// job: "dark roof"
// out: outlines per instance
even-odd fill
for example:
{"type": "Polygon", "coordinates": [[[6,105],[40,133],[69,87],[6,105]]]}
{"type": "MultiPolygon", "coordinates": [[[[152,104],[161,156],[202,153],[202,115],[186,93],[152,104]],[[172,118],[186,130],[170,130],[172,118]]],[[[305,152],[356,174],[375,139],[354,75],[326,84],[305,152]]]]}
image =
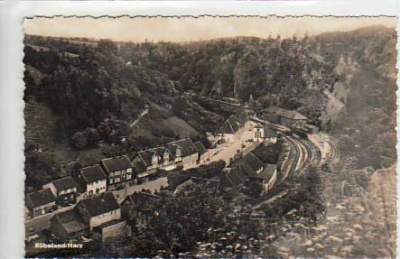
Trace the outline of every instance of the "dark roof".
{"type": "Polygon", "coordinates": [[[116,157],[104,159],[101,162],[104,168],[105,172],[109,173],[121,170],[125,170],[133,167],[133,166],[129,159],[127,155],[123,155],[123,156],[116,157]]]}
{"type": "Polygon", "coordinates": [[[44,189],[46,190],[41,190],[30,193],[26,195],[26,200],[25,198],[26,206],[30,209],[31,209],[44,205],[54,202],[55,202],[55,197],[51,191],[49,190],[51,189],[44,189]]]}
{"type": "Polygon", "coordinates": [[[245,156],[240,160],[239,161],[239,165],[243,168],[244,172],[248,175],[255,173],[261,169],[262,169],[264,165],[263,165],[262,161],[258,158],[251,152],[245,156]]]}
{"type": "Polygon", "coordinates": [[[240,111],[230,116],[224,123],[221,127],[220,130],[221,133],[226,134],[234,134],[242,127],[243,127],[248,120],[248,117],[245,111],[240,111]]]}
{"type": "Polygon", "coordinates": [[[276,170],[276,165],[272,164],[267,164],[262,172],[258,174],[253,174],[249,175],[249,178],[257,179],[261,179],[267,181],[269,181],[273,175],[276,170]]]}
{"type": "Polygon", "coordinates": [[[152,161],[153,155],[157,155],[158,157],[159,162],[162,162],[164,153],[167,152],[171,155],[169,150],[167,148],[163,147],[156,147],[158,148],[154,148],[147,150],[143,150],[138,153],[139,158],[143,161],[142,162],[145,166],[149,166],[152,165],[152,161]]]}
{"type": "Polygon", "coordinates": [[[240,193],[240,188],[236,186],[234,186],[234,187],[226,189],[225,192],[224,192],[222,197],[225,199],[233,199],[239,196],[241,192],[240,193]]]}
{"type": "Polygon", "coordinates": [[[207,149],[206,148],[201,141],[198,141],[194,143],[196,147],[199,154],[201,155],[207,152],[207,149]]]}
{"type": "Polygon", "coordinates": [[[133,159],[132,164],[133,162],[133,167],[136,173],[142,173],[146,171],[146,167],[143,164],[143,163],[140,158],[139,155],[133,159]]]}
{"type": "Polygon", "coordinates": [[[286,118],[288,118],[296,120],[305,120],[308,118],[295,111],[292,111],[277,107],[270,107],[265,110],[265,111],[269,113],[274,113],[286,118]]]}
{"type": "Polygon", "coordinates": [[[76,212],[74,209],[57,214],[56,215],[52,217],[51,221],[57,220],[62,226],[66,232],[70,234],[79,232],[89,228],[89,226],[82,221],[82,220],[76,212]]]}
{"type": "Polygon", "coordinates": [[[150,193],[144,192],[136,192],[132,194],[125,198],[124,202],[127,200],[129,200],[135,204],[137,205],[140,203],[142,203],[150,201],[155,201],[160,199],[161,197],[150,193]]]}
{"type": "Polygon", "coordinates": [[[80,206],[84,206],[92,217],[106,213],[117,209],[120,208],[120,207],[117,201],[114,196],[112,192],[108,192],[98,196],[83,200],[79,202],[78,207],[80,206]]]}
{"type": "Polygon", "coordinates": [[[195,146],[190,138],[185,138],[187,139],[183,139],[175,141],[174,141],[167,143],[167,146],[171,154],[175,156],[177,148],[179,147],[181,148],[182,156],[183,157],[188,156],[194,154],[198,152],[196,146],[195,146]]]}
{"type": "Polygon", "coordinates": [[[256,128],[263,128],[263,125],[259,123],[258,123],[253,127],[256,128]]]}
{"type": "Polygon", "coordinates": [[[97,164],[92,166],[86,167],[81,169],[80,173],[83,179],[86,183],[90,183],[104,179],[108,178],[107,177],[100,165],[97,164]]]}
{"type": "Polygon", "coordinates": [[[224,174],[221,179],[219,184],[221,189],[224,189],[239,185],[243,183],[246,179],[246,178],[242,169],[240,168],[234,168],[228,173],[224,174]]]}
{"type": "Polygon", "coordinates": [[[68,176],[66,177],[52,181],[53,184],[55,188],[59,191],[65,190],[73,188],[77,188],[77,183],[71,178],[73,177],[68,176]]]}
{"type": "Polygon", "coordinates": [[[270,138],[277,137],[277,133],[271,129],[267,126],[264,129],[264,135],[266,138],[270,138]]]}

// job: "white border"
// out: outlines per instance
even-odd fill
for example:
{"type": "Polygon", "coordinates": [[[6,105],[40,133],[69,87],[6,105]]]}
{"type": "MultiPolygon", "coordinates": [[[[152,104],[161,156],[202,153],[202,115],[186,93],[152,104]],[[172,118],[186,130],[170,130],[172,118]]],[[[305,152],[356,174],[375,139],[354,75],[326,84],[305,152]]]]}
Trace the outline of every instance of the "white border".
{"type": "Polygon", "coordinates": [[[24,104],[22,100],[23,90],[22,37],[22,25],[23,17],[39,15],[47,16],[56,15],[89,15],[96,16],[109,15],[113,16],[124,15],[162,15],[166,16],[173,15],[267,15],[271,14],[282,15],[302,15],[375,16],[380,15],[399,16],[399,3],[395,0],[368,1],[362,0],[339,0],[297,1],[270,1],[266,2],[256,1],[174,1],[162,1],[102,2],[33,1],[0,1],[0,66],[1,70],[0,79],[0,166],[1,181],[0,186],[0,258],[20,258],[24,256],[23,183],[24,176],[23,167],[23,129],[24,125],[23,116],[23,110],[24,104]]]}

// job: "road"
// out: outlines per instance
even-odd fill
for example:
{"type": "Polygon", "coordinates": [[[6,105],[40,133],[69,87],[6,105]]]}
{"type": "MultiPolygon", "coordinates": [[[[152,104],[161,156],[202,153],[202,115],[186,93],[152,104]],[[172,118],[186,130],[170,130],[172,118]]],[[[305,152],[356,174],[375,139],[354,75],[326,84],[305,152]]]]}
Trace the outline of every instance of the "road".
{"type": "Polygon", "coordinates": [[[149,108],[147,106],[146,109],[142,112],[141,113],[135,121],[130,124],[130,127],[132,127],[136,125],[142,117],[148,113],[149,112],[149,108]]]}
{"type": "MultiPolygon", "coordinates": [[[[31,219],[25,221],[26,235],[30,235],[44,230],[50,228],[50,221],[53,215],[64,212],[70,210],[74,208],[75,204],[67,207],[62,207],[55,211],[51,213],[44,214],[31,219]],[[29,229],[33,229],[34,230],[28,233],[29,229]]],[[[134,193],[134,192],[138,192],[145,189],[148,189],[153,192],[160,189],[163,186],[168,186],[167,177],[162,177],[151,181],[149,181],[139,185],[127,186],[124,190],[112,191],[120,204],[125,198],[127,196],[134,193]]],[[[77,202],[79,202],[79,198],[77,202]]]]}
{"type": "Polygon", "coordinates": [[[51,219],[53,215],[72,209],[75,205],[76,204],[69,206],[65,207],[61,207],[57,210],[51,213],[49,213],[35,217],[36,218],[30,219],[25,221],[26,235],[37,233],[45,229],[51,228],[50,227],[50,219],[51,219]],[[29,232],[30,229],[33,229],[33,231],[29,232]]]}
{"type": "Polygon", "coordinates": [[[245,155],[255,148],[259,143],[255,142],[246,142],[254,137],[254,132],[250,130],[255,124],[254,122],[248,122],[242,131],[237,133],[238,134],[236,142],[230,143],[226,143],[215,149],[211,149],[206,151],[211,153],[207,156],[211,159],[206,163],[208,164],[217,161],[221,160],[225,161],[226,165],[230,165],[230,159],[234,157],[238,150],[240,150],[244,156],[245,155]],[[243,145],[246,147],[242,148],[242,146],[243,145]]]}

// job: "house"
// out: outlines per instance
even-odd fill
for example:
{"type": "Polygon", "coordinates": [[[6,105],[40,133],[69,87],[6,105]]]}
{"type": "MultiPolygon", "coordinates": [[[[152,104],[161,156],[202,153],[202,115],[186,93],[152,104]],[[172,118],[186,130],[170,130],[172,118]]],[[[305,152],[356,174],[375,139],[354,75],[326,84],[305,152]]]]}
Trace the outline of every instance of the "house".
{"type": "Polygon", "coordinates": [[[237,166],[243,170],[248,180],[255,180],[261,182],[264,190],[263,193],[267,193],[274,185],[277,179],[277,169],[276,165],[272,164],[266,164],[264,165],[262,161],[256,156],[251,152],[244,157],[239,162],[238,160],[237,166]]]}
{"type": "Polygon", "coordinates": [[[267,126],[265,126],[264,129],[264,144],[276,144],[277,142],[277,140],[278,134],[273,130],[267,126]]]}
{"type": "Polygon", "coordinates": [[[133,167],[137,177],[137,183],[140,183],[145,181],[149,179],[157,170],[154,166],[150,164],[151,165],[146,164],[144,159],[143,158],[143,157],[147,157],[142,153],[141,155],[138,154],[132,161],[133,167]]]}
{"type": "Polygon", "coordinates": [[[268,193],[272,188],[274,186],[277,179],[277,174],[276,165],[271,164],[267,164],[262,172],[258,173],[254,173],[254,172],[247,174],[249,181],[257,181],[261,183],[263,187],[263,193],[268,193]]]}
{"type": "Polygon", "coordinates": [[[254,127],[253,129],[254,131],[254,136],[253,141],[258,142],[264,142],[265,144],[269,144],[276,143],[277,141],[277,133],[271,129],[268,125],[262,125],[261,123],[257,123],[254,127]]]}
{"type": "Polygon", "coordinates": [[[242,168],[238,167],[233,167],[230,171],[225,173],[221,178],[219,184],[219,189],[221,193],[225,192],[229,190],[234,187],[239,188],[243,185],[246,180],[246,177],[244,172],[242,168]]]}
{"type": "Polygon", "coordinates": [[[86,167],[81,169],[78,174],[76,180],[80,188],[79,192],[82,193],[84,198],[90,197],[94,195],[98,195],[102,193],[106,192],[107,186],[107,176],[100,165],[96,163],[96,165],[86,167]]]}
{"type": "Polygon", "coordinates": [[[53,236],[59,239],[65,240],[78,239],[89,234],[89,226],[81,218],[77,211],[73,209],[60,213],[53,216],[50,221],[50,229],[53,236]]]}
{"type": "Polygon", "coordinates": [[[182,166],[184,171],[185,170],[194,167],[198,164],[197,163],[199,155],[198,151],[196,147],[190,138],[185,138],[187,139],[183,139],[170,142],[166,144],[167,147],[174,159],[176,165],[178,166],[182,166]]]}
{"type": "Polygon", "coordinates": [[[135,171],[137,174],[138,181],[142,182],[148,179],[158,171],[156,170],[161,170],[170,171],[176,168],[176,165],[174,161],[173,157],[170,152],[166,147],[159,147],[140,151],[137,156],[133,159],[132,163],[135,171]]]}
{"type": "Polygon", "coordinates": [[[203,164],[210,160],[210,152],[207,152],[207,149],[201,141],[198,141],[193,144],[195,145],[199,155],[198,162],[199,164],[203,164]]]}
{"type": "Polygon", "coordinates": [[[262,173],[259,175],[261,175],[264,186],[264,193],[267,193],[272,189],[276,182],[277,178],[277,166],[274,164],[267,164],[264,169],[262,173]]]}
{"type": "Polygon", "coordinates": [[[264,141],[264,134],[265,136],[264,130],[264,126],[259,123],[258,123],[254,126],[253,130],[254,128],[254,134],[253,141],[257,142],[261,142],[264,141]]]}
{"type": "Polygon", "coordinates": [[[77,191],[78,186],[76,182],[74,181],[72,177],[68,176],[63,178],[55,180],[47,184],[43,185],[43,189],[50,189],[50,190],[56,198],[56,204],[60,205],[61,206],[65,206],[76,203],[77,191]]]}
{"type": "Polygon", "coordinates": [[[57,209],[56,200],[55,196],[53,194],[50,189],[45,189],[37,191],[27,194],[25,198],[25,204],[29,211],[31,216],[34,217],[48,213],[53,211],[57,209]]]}
{"type": "Polygon", "coordinates": [[[90,233],[93,229],[93,228],[114,220],[119,220],[121,217],[121,209],[117,201],[114,196],[111,192],[103,193],[98,196],[92,197],[88,199],[82,200],[76,205],[75,209],[82,219],[84,223],[89,225],[90,233]]]}
{"type": "Polygon", "coordinates": [[[234,163],[238,164],[235,166],[238,166],[243,169],[244,172],[248,175],[261,173],[264,169],[264,165],[262,161],[256,156],[251,152],[249,153],[241,159],[238,161],[234,163]]]}
{"type": "Polygon", "coordinates": [[[240,135],[245,129],[246,124],[249,120],[247,115],[246,112],[242,110],[230,116],[222,125],[219,130],[217,136],[218,134],[219,139],[225,142],[234,142],[240,135]]]}
{"type": "Polygon", "coordinates": [[[275,107],[269,107],[271,108],[267,108],[264,112],[264,118],[274,123],[278,123],[288,127],[295,128],[300,128],[304,127],[307,122],[308,118],[299,113],[295,111],[292,111],[281,108],[275,107]]]}
{"type": "Polygon", "coordinates": [[[153,205],[158,203],[161,199],[160,196],[145,192],[136,192],[131,195],[127,196],[121,204],[121,209],[123,217],[129,220],[135,220],[136,224],[144,224],[148,221],[148,216],[156,212],[153,205]]]}
{"type": "Polygon", "coordinates": [[[131,229],[126,220],[119,219],[121,220],[115,220],[107,222],[101,225],[94,228],[93,227],[92,238],[95,240],[100,241],[103,245],[107,245],[108,243],[119,240],[122,240],[129,236],[131,236],[131,229]]]}
{"type": "Polygon", "coordinates": [[[114,190],[123,188],[127,184],[131,185],[135,182],[136,178],[133,170],[133,166],[129,159],[126,155],[117,157],[109,158],[101,160],[100,164],[101,164],[102,168],[107,176],[107,190],[114,190]]]}

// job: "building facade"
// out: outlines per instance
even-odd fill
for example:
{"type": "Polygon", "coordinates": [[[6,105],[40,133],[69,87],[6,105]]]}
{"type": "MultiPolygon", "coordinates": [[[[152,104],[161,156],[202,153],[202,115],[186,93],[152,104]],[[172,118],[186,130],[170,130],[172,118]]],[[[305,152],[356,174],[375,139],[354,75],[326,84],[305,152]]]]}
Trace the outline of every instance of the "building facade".
{"type": "Polygon", "coordinates": [[[83,200],[78,203],[75,208],[86,224],[88,224],[90,232],[94,229],[93,228],[110,221],[117,220],[121,219],[121,210],[119,205],[113,194],[111,192],[107,192],[98,196],[83,200]]]}
{"type": "Polygon", "coordinates": [[[124,188],[126,184],[130,185],[136,183],[136,177],[134,173],[133,166],[128,157],[125,155],[123,156],[104,159],[100,162],[102,168],[107,176],[107,190],[114,190],[124,188]]]}
{"type": "Polygon", "coordinates": [[[43,189],[50,189],[53,194],[56,198],[56,204],[62,206],[66,206],[77,203],[76,202],[77,194],[77,188],[78,188],[77,184],[73,179],[72,177],[68,176],[63,178],[55,180],[47,184],[43,185],[43,189]]]}
{"type": "Polygon", "coordinates": [[[80,193],[82,194],[83,198],[87,198],[93,196],[99,195],[106,192],[107,188],[107,176],[103,170],[100,165],[97,164],[89,167],[82,168],[77,176],[76,180],[80,187],[80,193]]]}
{"type": "Polygon", "coordinates": [[[45,189],[37,191],[27,194],[25,198],[25,204],[29,211],[31,216],[34,217],[55,211],[57,208],[55,196],[53,194],[50,189],[45,189]]]}

